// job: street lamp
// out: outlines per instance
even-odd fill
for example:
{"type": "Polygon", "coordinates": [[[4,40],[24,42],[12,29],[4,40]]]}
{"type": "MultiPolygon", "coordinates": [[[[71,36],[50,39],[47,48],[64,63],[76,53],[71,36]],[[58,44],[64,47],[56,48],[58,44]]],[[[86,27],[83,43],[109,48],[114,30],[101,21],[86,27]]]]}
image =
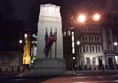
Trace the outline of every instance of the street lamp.
{"type": "Polygon", "coordinates": [[[73,60],[75,60],[75,57],[73,57],[73,60]]]}
{"type": "Polygon", "coordinates": [[[21,45],[23,41],[21,40],[19,40],[19,42],[21,45]]]}
{"type": "Polygon", "coordinates": [[[118,44],[117,42],[114,42],[114,46],[117,46],[118,44]]]}
{"type": "MultiPolygon", "coordinates": [[[[20,67],[20,45],[19,46],[19,69],[20,67]]],[[[19,44],[21,44],[24,42],[21,40],[19,40],[19,44]]]]}
{"type": "Polygon", "coordinates": [[[80,46],[80,41],[79,40],[76,42],[78,46],[79,44],[80,46]]]}
{"type": "Polygon", "coordinates": [[[116,66],[118,64],[118,60],[117,51],[117,47],[118,43],[116,42],[114,42],[114,47],[115,45],[114,50],[114,51],[116,55],[115,54],[116,66]]]}
{"type": "Polygon", "coordinates": [[[86,20],[86,16],[84,15],[79,15],[78,20],[80,23],[84,23],[86,20]]]}
{"type": "Polygon", "coordinates": [[[95,14],[93,17],[94,21],[96,21],[100,20],[100,15],[99,14],[95,14]]]}

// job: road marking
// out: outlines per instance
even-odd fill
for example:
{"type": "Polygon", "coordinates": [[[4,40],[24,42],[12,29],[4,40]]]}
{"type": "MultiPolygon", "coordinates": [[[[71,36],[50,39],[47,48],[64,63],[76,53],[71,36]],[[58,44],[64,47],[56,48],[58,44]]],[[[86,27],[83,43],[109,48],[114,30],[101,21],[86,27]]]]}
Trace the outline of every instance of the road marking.
{"type": "Polygon", "coordinates": [[[118,80],[105,80],[101,81],[92,81],[80,82],[71,82],[74,83],[101,83],[106,82],[107,83],[118,82],[118,80]]]}

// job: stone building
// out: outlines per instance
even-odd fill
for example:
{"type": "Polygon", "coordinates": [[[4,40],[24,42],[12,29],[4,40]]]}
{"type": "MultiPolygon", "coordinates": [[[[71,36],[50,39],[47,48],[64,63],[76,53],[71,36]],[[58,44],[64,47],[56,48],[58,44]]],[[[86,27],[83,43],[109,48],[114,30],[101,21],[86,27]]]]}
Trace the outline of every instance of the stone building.
{"type": "MultiPolygon", "coordinates": [[[[81,65],[84,66],[86,65],[88,69],[90,66],[98,66],[100,63],[100,65],[104,64],[104,56],[102,44],[102,33],[101,35],[102,31],[101,29],[102,27],[98,25],[91,24],[89,25],[85,25],[81,27],[79,27],[79,34],[78,36],[74,36],[79,38],[74,38],[78,41],[80,41],[80,46],[79,44],[76,48],[76,54],[78,58],[76,58],[78,62],[77,61],[77,65],[81,65]]],[[[77,32],[78,30],[74,33],[77,33],[74,35],[78,34],[77,32]]]]}
{"type": "Polygon", "coordinates": [[[66,64],[67,68],[69,64],[73,64],[71,66],[71,68],[78,67],[79,69],[80,65],[84,70],[86,65],[87,70],[88,69],[96,69],[94,68],[100,69],[104,66],[105,67],[108,69],[113,69],[117,68],[118,60],[118,44],[117,46],[118,40],[118,28],[117,30],[118,24],[118,16],[116,15],[106,15],[102,17],[102,19],[99,23],[91,22],[93,23],[89,22],[88,23],[81,25],[74,25],[68,30],[63,31],[64,41],[64,54],[66,62],[66,64]],[[73,48],[72,37],[72,32],[74,35],[74,44],[75,52],[73,52],[73,48]],[[79,44],[76,43],[79,42],[79,44]],[[72,29],[73,27],[73,31],[72,29]],[[71,39],[71,43],[70,41],[71,39]]]}

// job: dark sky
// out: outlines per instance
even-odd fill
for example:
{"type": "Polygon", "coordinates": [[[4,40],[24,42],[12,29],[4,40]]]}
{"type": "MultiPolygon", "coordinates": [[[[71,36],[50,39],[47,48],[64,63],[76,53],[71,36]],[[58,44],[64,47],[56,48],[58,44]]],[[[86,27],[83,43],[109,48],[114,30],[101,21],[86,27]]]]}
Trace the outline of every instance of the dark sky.
{"type": "MultiPolygon", "coordinates": [[[[9,18],[13,20],[22,20],[25,24],[26,29],[36,29],[37,25],[38,17],[40,6],[40,4],[44,4],[49,3],[55,4],[61,6],[61,9],[62,19],[67,20],[70,18],[68,17],[67,17],[70,12],[74,14],[77,14],[81,12],[85,12],[89,13],[98,12],[98,11],[104,13],[116,13],[118,14],[117,12],[118,8],[118,0],[9,0],[11,5],[13,9],[12,14],[9,18]]],[[[2,0],[4,1],[6,0],[2,0]]]]}

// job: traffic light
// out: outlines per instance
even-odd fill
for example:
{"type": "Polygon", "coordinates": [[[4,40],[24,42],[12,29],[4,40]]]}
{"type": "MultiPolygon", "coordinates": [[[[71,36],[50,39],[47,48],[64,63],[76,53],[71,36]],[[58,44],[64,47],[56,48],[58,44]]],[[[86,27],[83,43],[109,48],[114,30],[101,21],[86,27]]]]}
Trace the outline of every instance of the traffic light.
{"type": "Polygon", "coordinates": [[[34,59],[32,55],[31,58],[31,64],[34,64],[34,59]]]}
{"type": "Polygon", "coordinates": [[[35,63],[34,62],[33,58],[32,60],[31,58],[31,64],[35,63]]]}

